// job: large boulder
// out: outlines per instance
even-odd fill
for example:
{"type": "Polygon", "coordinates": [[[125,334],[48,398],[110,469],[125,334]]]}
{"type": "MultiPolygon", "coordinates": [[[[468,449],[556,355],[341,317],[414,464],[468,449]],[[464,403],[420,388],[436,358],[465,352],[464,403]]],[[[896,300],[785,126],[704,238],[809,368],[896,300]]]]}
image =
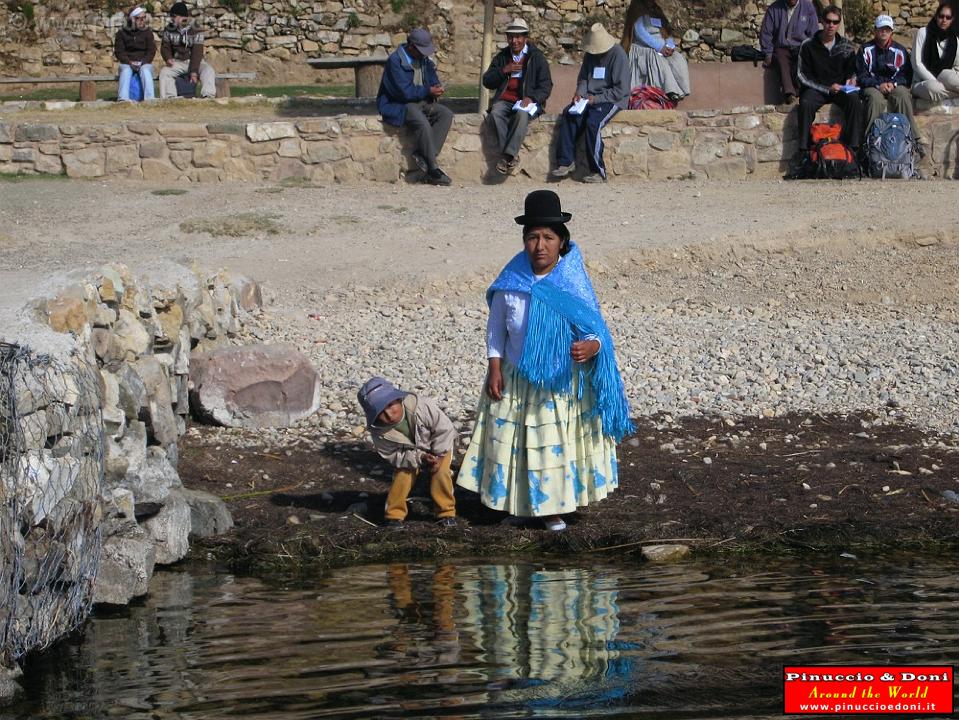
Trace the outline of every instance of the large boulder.
{"type": "Polygon", "coordinates": [[[320,400],[320,380],[308,358],[290,346],[259,344],[218,349],[207,355],[195,355],[191,360],[191,408],[199,418],[230,427],[260,428],[267,427],[286,427],[317,411],[320,400]]]}
{"type": "Polygon", "coordinates": [[[132,521],[123,524],[119,532],[108,537],[104,542],[100,557],[100,563],[94,587],[93,602],[100,604],[124,605],[134,598],[147,594],[150,579],[153,574],[156,557],[156,552],[153,541],[147,537],[145,532],[132,521]]]}
{"type": "Polygon", "coordinates": [[[190,537],[204,538],[219,535],[229,531],[234,525],[232,517],[224,502],[219,497],[203,491],[182,488],[179,492],[185,497],[190,508],[191,514],[191,526],[190,537]]]}
{"type": "Polygon", "coordinates": [[[141,526],[146,534],[153,542],[156,553],[156,564],[168,565],[183,559],[189,551],[188,539],[192,526],[191,508],[179,489],[172,489],[165,499],[162,507],[157,514],[143,521],[141,526]]]}

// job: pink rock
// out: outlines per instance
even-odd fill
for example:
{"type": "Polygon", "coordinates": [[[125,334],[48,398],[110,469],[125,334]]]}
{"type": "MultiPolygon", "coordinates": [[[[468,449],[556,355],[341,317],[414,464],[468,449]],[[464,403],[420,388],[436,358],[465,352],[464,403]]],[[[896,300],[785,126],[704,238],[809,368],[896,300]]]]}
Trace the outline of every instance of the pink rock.
{"type": "Polygon", "coordinates": [[[314,413],[319,408],[320,390],[319,379],[308,358],[290,346],[257,344],[247,346],[222,348],[205,355],[194,355],[190,361],[191,407],[196,417],[230,427],[260,428],[265,427],[286,427],[314,413]]]}

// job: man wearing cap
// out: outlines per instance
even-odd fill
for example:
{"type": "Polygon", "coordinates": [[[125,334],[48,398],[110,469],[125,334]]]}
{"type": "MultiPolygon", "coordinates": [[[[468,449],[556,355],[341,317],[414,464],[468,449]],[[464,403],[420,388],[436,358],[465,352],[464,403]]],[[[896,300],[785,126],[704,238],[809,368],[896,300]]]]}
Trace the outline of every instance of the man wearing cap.
{"type": "Polygon", "coordinates": [[[527,132],[529,122],[543,113],[553,85],[548,62],[545,56],[529,39],[529,27],[525,20],[515,17],[506,28],[507,45],[494,58],[482,78],[483,86],[494,91],[489,108],[489,117],[499,140],[501,156],[495,167],[500,174],[511,174],[518,165],[518,155],[527,132]]]}
{"type": "Polygon", "coordinates": [[[911,89],[913,70],[908,51],[905,47],[893,40],[894,22],[890,15],[879,15],[875,21],[874,40],[867,43],[860,49],[857,60],[857,70],[858,84],[862,89],[865,117],[864,127],[867,134],[874,121],[884,112],[900,113],[909,119],[920,157],[924,157],[926,152],[914,115],[911,89]]]}
{"type": "Polygon", "coordinates": [[[377,98],[377,106],[384,122],[397,127],[407,126],[412,132],[416,149],[411,156],[423,175],[423,181],[435,185],[451,185],[451,179],[438,167],[437,156],[441,151],[452,123],[453,115],[451,110],[437,101],[446,92],[439,80],[435,65],[431,58],[435,53],[431,35],[426,29],[416,28],[410,32],[406,43],[391,54],[385,66],[377,98]]]}
{"type": "Polygon", "coordinates": [[[156,45],[153,31],[146,24],[147,16],[145,8],[137,6],[128,14],[128,22],[120,29],[115,38],[115,56],[120,64],[119,69],[118,101],[130,101],[130,85],[133,72],[138,74],[142,87],[144,100],[154,100],[153,63],[156,52],[156,45]]]}
{"type": "Polygon", "coordinates": [[[796,74],[800,47],[805,40],[812,37],[819,28],[818,14],[812,0],[776,0],[766,10],[759,35],[760,47],[764,55],[763,66],[768,68],[775,64],[779,72],[781,86],[786,104],[794,104],[797,99],[796,74]]]}
{"type": "Polygon", "coordinates": [[[606,171],[603,156],[602,130],[618,111],[626,107],[630,93],[631,70],[626,52],[618,42],[600,23],[595,23],[583,39],[582,48],[585,54],[577,79],[577,89],[570,106],[566,108],[561,119],[556,154],[556,167],[550,174],[555,180],[567,177],[575,167],[575,145],[579,136],[585,134],[590,173],[583,178],[583,182],[600,183],[606,181],[606,171]]]}
{"type": "Polygon", "coordinates": [[[170,22],[162,32],[160,52],[165,64],[159,74],[160,97],[165,99],[177,97],[176,77],[187,75],[193,84],[200,82],[202,97],[213,98],[216,94],[216,75],[211,65],[204,60],[203,35],[194,25],[187,6],[183,1],[174,2],[170,10],[170,22]]]}

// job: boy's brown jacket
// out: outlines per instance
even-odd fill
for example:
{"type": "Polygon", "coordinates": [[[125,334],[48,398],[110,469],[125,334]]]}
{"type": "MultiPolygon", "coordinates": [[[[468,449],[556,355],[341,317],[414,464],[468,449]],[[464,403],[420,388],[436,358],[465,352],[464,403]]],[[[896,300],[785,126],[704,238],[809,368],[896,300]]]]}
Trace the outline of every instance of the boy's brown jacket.
{"type": "Polygon", "coordinates": [[[432,398],[420,397],[410,393],[402,401],[415,440],[415,444],[393,427],[374,424],[368,426],[374,447],[379,455],[397,469],[414,469],[420,467],[423,452],[441,456],[453,450],[457,434],[451,421],[432,398]]]}

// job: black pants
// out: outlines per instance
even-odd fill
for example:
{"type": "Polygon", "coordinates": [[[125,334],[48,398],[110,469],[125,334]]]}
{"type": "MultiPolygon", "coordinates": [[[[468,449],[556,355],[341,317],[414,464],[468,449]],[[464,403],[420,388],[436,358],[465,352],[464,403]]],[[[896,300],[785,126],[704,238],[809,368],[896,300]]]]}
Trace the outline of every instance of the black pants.
{"type": "Polygon", "coordinates": [[[843,117],[842,122],[843,131],[841,138],[842,142],[855,151],[863,142],[863,129],[862,125],[863,111],[859,92],[849,94],[841,92],[833,94],[825,94],[817,90],[806,87],[801,92],[798,110],[800,138],[799,148],[800,152],[808,151],[810,144],[810,129],[818,110],[824,105],[833,103],[841,108],[843,117]]]}

